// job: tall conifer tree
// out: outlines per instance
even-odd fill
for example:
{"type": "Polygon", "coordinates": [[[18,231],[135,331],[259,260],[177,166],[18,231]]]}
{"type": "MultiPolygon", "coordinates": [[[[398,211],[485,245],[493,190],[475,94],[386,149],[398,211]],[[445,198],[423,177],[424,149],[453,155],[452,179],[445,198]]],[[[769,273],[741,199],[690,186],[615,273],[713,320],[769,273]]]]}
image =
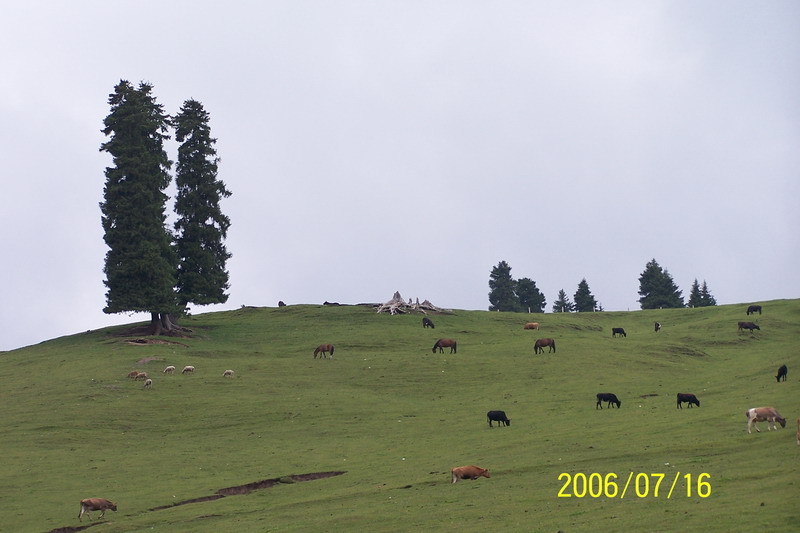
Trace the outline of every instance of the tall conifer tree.
{"type": "Polygon", "coordinates": [[[175,224],[176,236],[176,250],[178,255],[177,294],[180,305],[184,307],[189,303],[204,305],[215,303],[223,303],[228,300],[229,275],[226,269],[226,262],[231,256],[224,244],[231,221],[220,210],[220,200],[231,195],[224,183],[217,178],[218,159],[214,145],[217,140],[211,137],[208,114],[199,101],[189,99],[185,102],[174,120],[176,140],[180,143],[176,168],[177,195],[174,209],[179,218],[175,224]]]}
{"type": "Polygon", "coordinates": [[[536,285],[535,281],[526,277],[518,280],[515,285],[515,293],[517,297],[519,311],[537,313],[543,313],[546,303],[546,299],[536,285]]]}
{"type": "Polygon", "coordinates": [[[590,312],[594,311],[598,308],[598,304],[595,298],[592,294],[585,278],[579,283],[576,293],[574,295],[574,302],[575,310],[579,312],[590,312]]]}
{"type": "Polygon", "coordinates": [[[684,303],[682,293],[675,284],[671,276],[668,271],[660,266],[654,258],[646,266],[645,270],[641,275],[639,279],[640,285],[639,295],[642,297],[639,300],[642,309],[675,308],[684,307],[684,303]]]}
{"type": "Polygon", "coordinates": [[[108,99],[112,111],[105,119],[103,132],[109,139],[99,148],[112,156],[113,165],[105,169],[104,201],[100,204],[105,241],[109,248],[105,259],[106,313],[135,312],[151,312],[151,333],[158,334],[161,330],[161,318],[176,311],[175,286],[176,258],[171,246],[171,236],[165,224],[165,208],[167,196],[164,192],[171,179],[169,173],[171,163],[162,145],[168,137],[169,118],[151,94],[152,86],[143,82],[136,89],[127,81],[121,80],[108,99]]]}
{"type": "Polygon", "coordinates": [[[506,261],[501,261],[491,270],[489,284],[490,289],[489,298],[490,304],[489,311],[519,311],[518,300],[515,293],[516,284],[511,275],[511,268],[506,261]]]}
{"type": "Polygon", "coordinates": [[[570,312],[575,310],[575,306],[569,299],[565,291],[562,288],[558,293],[557,299],[553,305],[553,312],[570,312]]]}

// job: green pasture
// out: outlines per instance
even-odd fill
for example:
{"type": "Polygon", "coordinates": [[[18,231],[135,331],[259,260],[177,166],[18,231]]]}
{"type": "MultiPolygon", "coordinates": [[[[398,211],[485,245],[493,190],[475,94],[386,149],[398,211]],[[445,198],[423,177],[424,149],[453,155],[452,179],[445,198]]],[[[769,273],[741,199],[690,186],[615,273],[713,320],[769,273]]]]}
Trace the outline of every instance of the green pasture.
{"type": "Polygon", "coordinates": [[[746,304],[695,309],[536,315],[466,311],[432,316],[437,329],[422,329],[420,315],[384,315],[364,306],[255,308],[198,315],[181,322],[193,332],[187,338],[160,338],[165,344],[135,344],[120,326],[61,338],[0,354],[0,502],[0,532],[43,532],[93,523],[76,519],[81,498],[102,497],[118,502],[119,512],[108,512],[91,533],[132,532],[486,531],[557,532],[797,531],[800,517],[800,449],[794,436],[800,409],[800,299],[762,302],[765,314],[746,317],[746,304]],[[786,429],[747,434],[745,410],[757,406],[776,406],[787,419],[786,429]],[[275,478],[287,481],[246,494],[182,505],[172,504],[212,495],[219,489],[275,478]],[[471,463],[491,470],[491,478],[450,484],[450,468],[471,463]],[[489,429],[484,415],[491,409],[506,410],[512,426],[489,429]],[[621,409],[595,409],[595,393],[614,392],[622,402],[621,409]],[[431,347],[439,336],[458,340],[458,354],[432,354],[431,347]],[[557,353],[533,354],[533,342],[540,336],[557,340],[557,353]],[[696,393],[702,407],[676,410],[677,392],[696,393]],[[148,371],[154,382],[150,391],[125,376],[133,369],[148,371]],[[313,348],[322,342],[336,345],[334,359],[312,359],[313,348]],[[293,482],[285,476],[344,471],[335,477],[293,482]],[[755,320],[762,328],[754,334],[736,332],[739,320],[755,320]],[[781,363],[789,367],[788,381],[777,384],[774,376],[781,363]],[[611,338],[611,327],[624,327],[628,338],[611,338]],[[524,322],[540,321],[541,331],[522,330],[524,322]],[[168,363],[179,367],[176,376],[161,373],[168,363]],[[194,375],[179,375],[184,364],[196,366],[194,375]],[[237,372],[233,380],[221,376],[226,368],[237,372]],[[659,334],[653,331],[654,320],[664,324],[659,334]]]}

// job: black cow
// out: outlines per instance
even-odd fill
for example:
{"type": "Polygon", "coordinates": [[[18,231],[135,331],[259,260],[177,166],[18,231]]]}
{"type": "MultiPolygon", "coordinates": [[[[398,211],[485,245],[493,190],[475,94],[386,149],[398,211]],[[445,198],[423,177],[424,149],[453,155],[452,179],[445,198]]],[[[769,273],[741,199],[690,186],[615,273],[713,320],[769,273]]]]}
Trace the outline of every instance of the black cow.
{"type": "Polygon", "coordinates": [[[776,376],[777,383],[778,382],[782,381],[786,381],[788,370],[787,366],[785,364],[778,368],[778,373],[776,376]]]}
{"type": "Polygon", "coordinates": [[[762,312],[762,306],[758,305],[750,305],[747,309],[746,313],[749,317],[750,314],[755,314],[757,311],[761,316],[762,312]]]}
{"type": "Polygon", "coordinates": [[[756,324],[752,322],[738,322],[738,332],[740,332],[746,329],[750,330],[751,334],[753,333],[753,330],[760,330],[760,327],[756,324]]]}
{"type": "Polygon", "coordinates": [[[422,322],[423,328],[427,328],[430,327],[431,329],[435,329],[435,326],[432,320],[431,320],[427,317],[423,317],[422,322]]]}
{"type": "Polygon", "coordinates": [[[656,332],[660,331],[661,327],[661,324],[659,322],[655,322],[654,324],[654,328],[655,332],[656,332]]]}
{"type": "Polygon", "coordinates": [[[627,336],[625,331],[623,328],[619,328],[615,327],[616,328],[612,328],[612,337],[616,337],[618,334],[624,337],[626,337],[627,336]]]}
{"type": "Polygon", "coordinates": [[[502,424],[506,426],[510,426],[511,421],[507,417],[505,411],[496,410],[487,412],[487,419],[490,427],[492,427],[492,421],[498,421],[498,428],[502,424]]]}
{"type": "Polygon", "coordinates": [[[607,402],[607,407],[611,408],[611,404],[615,404],[618,409],[621,405],[621,401],[617,398],[615,394],[611,393],[599,393],[596,395],[597,399],[596,410],[598,407],[602,410],[602,402],[607,402]]]}
{"type": "Polygon", "coordinates": [[[682,408],[682,403],[689,403],[688,407],[690,408],[694,405],[700,407],[700,402],[694,394],[686,393],[677,393],[677,408],[682,408]]]}

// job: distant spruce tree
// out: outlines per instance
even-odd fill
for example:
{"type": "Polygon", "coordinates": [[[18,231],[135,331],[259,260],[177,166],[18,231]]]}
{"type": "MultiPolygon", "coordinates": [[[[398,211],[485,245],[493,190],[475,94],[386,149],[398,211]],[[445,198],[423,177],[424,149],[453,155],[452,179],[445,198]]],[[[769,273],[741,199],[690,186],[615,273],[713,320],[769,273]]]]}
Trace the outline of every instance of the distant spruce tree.
{"type": "Polygon", "coordinates": [[[173,121],[176,139],[179,143],[175,180],[177,188],[175,209],[178,219],[175,223],[175,247],[178,257],[176,292],[179,304],[184,308],[190,303],[201,305],[226,302],[228,298],[229,274],[226,269],[226,262],[231,256],[224,244],[230,224],[229,218],[223,214],[220,208],[220,200],[231,196],[224,183],[217,178],[218,160],[214,146],[216,139],[211,137],[208,114],[200,102],[191,99],[186,101],[173,121]]]}
{"type": "Polygon", "coordinates": [[[528,278],[522,278],[516,282],[515,289],[515,293],[517,298],[519,310],[524,312],[529,311],[533,313],[543,313],[546,303],[545,296],[541,293],[532,279],[528,278]]]}
{"type": "Polygon", "coordinates": [[[590,312],[598,310],[598,304],[595,298],[592,294],[585,278],[584,277],[579,284],[576,292],[573,297],[575,311],[582,312],[590,312]]]}
{"type": "Polygon", "coordinates": [[[715,299],[711,294],[704,279],[702,286],[697,281],[696,277],[691,288],[688,304],[689,307],[699,307],[714,306],[718,304],[715,299]]]}
{"type": "Polygon", "coordinates": [[[491,270],[489,283],[490,291],[489,295],[490,311],[519,311],[519,301],[515,292],[516,284],[511,275],[511,268],[506,261],[501,261],[491,270]]]}
{"type": "Polygon", "coordinates": [[[685,307],[681,292],[675,284],[671,276],[667,270],[661,268],[654,258],[647,265],[640,277],[639,301],[642,309],[675,308],[685,307]]]}
{"type": "Polygon", "coordinates": [[[100,151],[109,152],[114,165],[105,169],[104,201],[100,203],[105,242],[109,248],[105,258],[106,313],[137,312],[151,312],[151,334],[161,333],[161,320],[178,309],[174,291],[177,260],[171,245],[172,238],[166,225],[165,205],[168,197],[164,192],[171,179],[169,172],[171,163],[163,147],[170,122],[162,107],[151,94],[152,86],[143,82],[136,89],[127,81],[121,80],[109,97],[111,112],[105,119],[103,133],[110,139],[101,144],[100,151]]]}
{"type": "Polygon", "coordinates": [[[704,280],[700,290],[701,296],[701,301],[703,304],[703,306],[716,306],[717,302],[713,295],[709,292],[706,281],[704,280]]]}
{"type": "Polygon", "coordinates": [[[567,295],[563,289],[561,289],[558,294],[557,298],[553,305],[553,312],[570,312],[575,310],[575,304],[572,303],[567,295]]]}

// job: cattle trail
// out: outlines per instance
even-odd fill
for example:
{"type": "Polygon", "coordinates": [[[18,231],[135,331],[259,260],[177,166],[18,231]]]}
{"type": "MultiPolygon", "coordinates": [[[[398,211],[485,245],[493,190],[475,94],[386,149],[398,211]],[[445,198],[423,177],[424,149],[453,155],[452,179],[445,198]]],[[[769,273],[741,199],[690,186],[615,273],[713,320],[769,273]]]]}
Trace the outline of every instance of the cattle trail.
{"type": "Polygon", "coordinates": [[[307,481],[331,477],[341,475],[347,473],[344,471],[330,471],[286,476],[278,478],[274,478],[231,487],[223,488],[218,490],[212,495],[191,499],[149,509],[151,511],[155,511],[193,503],[197,503],[219,499],[227,496],[247,494],[253,491],[272,487],[280,483],[290,483],[307,481]]]}
{"type": "MultiPolygon", "coordinates": [[[[346,473],[346,471],[330,471],[326,472],[321,472],[302,474],[297,474],[264,480],[220,489],[211,495],[182,501],[149,509],[148,511],[156,511],[193,503],[197,503],[216,500],[228,496],[247,494],[253,491],[272,487],[281,483],[291,483],[315,480],[341,475],[346,473]]],[[[76,527],[69,527],[55,528],[47,533],[76,533],[97,525],[108,523],[107,521],[97,521],[97,522],[76,527]]]]}

